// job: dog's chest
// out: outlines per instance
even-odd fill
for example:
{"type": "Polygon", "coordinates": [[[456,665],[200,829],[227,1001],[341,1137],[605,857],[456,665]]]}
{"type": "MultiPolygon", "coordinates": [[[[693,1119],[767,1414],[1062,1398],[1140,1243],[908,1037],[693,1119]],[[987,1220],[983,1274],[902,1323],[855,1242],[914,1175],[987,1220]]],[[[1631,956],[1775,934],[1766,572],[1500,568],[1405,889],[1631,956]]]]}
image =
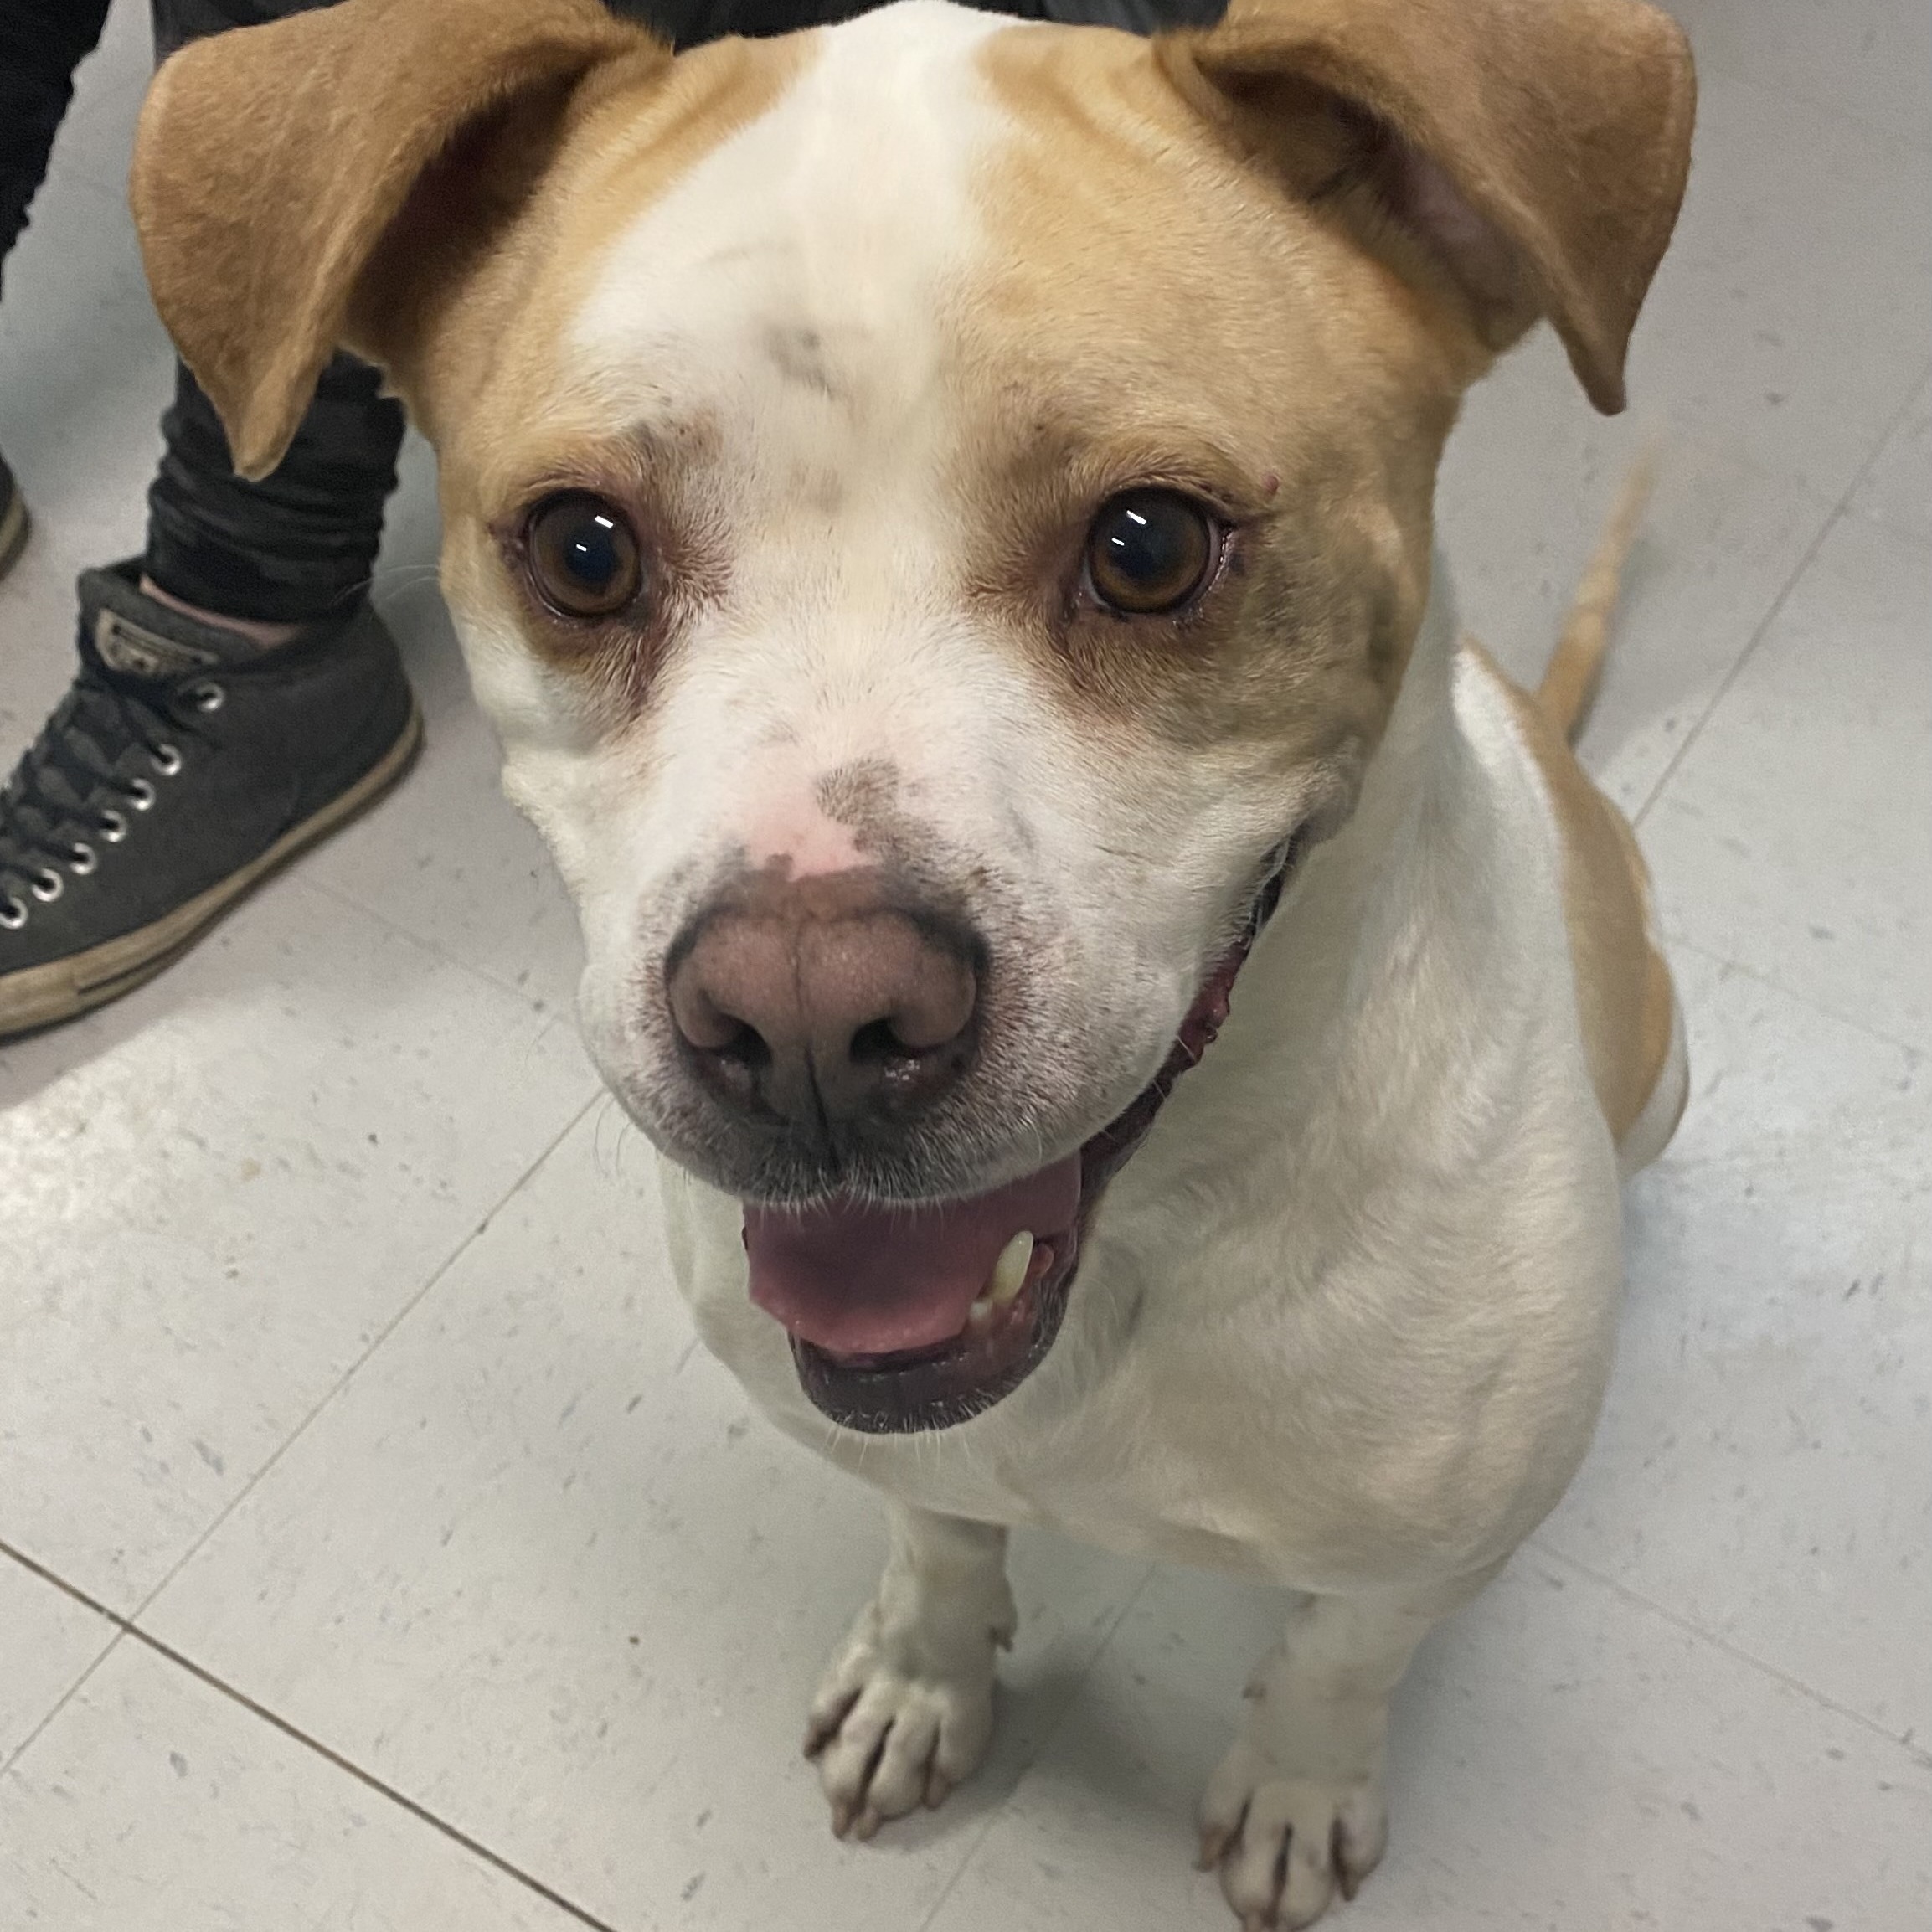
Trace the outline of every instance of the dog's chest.
{"type": "MultiPolygon", "coordinates": [[[[1462,1324],[1463,1349],[1445,1344],[1445,1312],[1409,1298],[1462,1291],[1374,1255],[1339,1268],[1290,1316],[1260,1285],[1282,1239],[1277,1228],[1254,1225],[1191,1244],[1195,1266],[1251,1313],[1229,1324],[1203,1321],[1187,1292],[1174,1294],[1172,1255],[1122,1252],[1118,1276],[1095,1255],[1087,1305],[1132,1306],[1146,1267],[1148,1304],[1124,1347],[1071,1318],[1055,1352],[1016,1394],[942,1443],[921,1436],[860,1436],[831,1430],[803,1394],[782,1328],[749,1301],[734,1203],[667,1168],[666,1219],[677,1277],[706,1345],[730,1368],[767,1416],[800,1443],[904,1502],[971,1520],[1050,1528],[1126,1557],[1182,1562],[1309,1589],[1359,1587],[1405,1572],[1465,1566],[1503,1540],[1544,1486],[1539,1467],[1567,1477],[1594,1408],[1615,1274],[1614,1172],[1600,1203],[1612,1219],[1574,1260],[1588,1274],[1552,1308],[1548,1268],[1511,1269],[1472,1245],[1467,1252],[1491,1318],[1462,1324]],[[1574,1327],[1557,1388],[1509,1340],[1533,1295],[1544,1339],[1554,1327],[1574,1327]],[[1373,1298],[1417,1343],[1362,1347],[1360,1311],[1373,1298]],[[1574,1417],[1552,1440],[1544,1419],[1574,1417]]],[[[1467,1204],[1468,1224],[1508,1222],[1503,1204],[1467,1204]]]]}
{"type": "Polygon", "coordinates": [[[901,1500],[938,1512],[981,1521],[1054,1528],[1125,1555],[1155,1556],[1257,1574],[1273,1574],[1260,1550],[1282,1539],[1280,1499],[1242,1493],[1243,1446],[1226,1430],[1229,1387],[1210,1360],[1194,1371],[1157,1344],[1148,1361],[1160,1370],[1150,1388],[1131,1374],[1071,1399],[1059,1383],[1078,1364],[1078,1347],[1062,1361],[1049,1360],[1026,1388],[966,1432],[950,1432],[942,1454],[924,1436],[862,1437],[831,1430],[802,1393],[783,1330],[748,1299],[735,1203],[662,1164],[667,1230],[676,1276],[706,1346],[725,1363],[770,1419],[802,1444],[901,1500]]]}

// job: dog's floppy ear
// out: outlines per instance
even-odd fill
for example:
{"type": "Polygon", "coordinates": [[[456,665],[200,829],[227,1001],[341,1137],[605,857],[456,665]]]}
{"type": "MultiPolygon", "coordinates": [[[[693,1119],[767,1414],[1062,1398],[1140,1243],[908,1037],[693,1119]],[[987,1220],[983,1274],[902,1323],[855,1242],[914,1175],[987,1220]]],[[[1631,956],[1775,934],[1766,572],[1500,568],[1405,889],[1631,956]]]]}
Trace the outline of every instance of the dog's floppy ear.
{"type": "Polygon", "coordinates": [[[1605,414],[1622,409],[1627,339],[1673,226],[1687,171],[1695,91],[1692,60],[1681,29],[1641,0],[1236,0],[1218,28],[1166,38],[1160,55],[1180,90],[1246,152],[1285,174],[1291,188],[1330,207],[1373,245],[1418,246],[1453,281],[1485,346],[1500,350],[1543,315],[1553,321],[1589,397],[1605,414]]]}
{"type": "Polygon", "coordinates": [[[224,418],[238,471],[259,477],[280,461],[309,402],[317,376],[339,345],[385,360],[389,327],[398,281],[420,296],[425,257],[454,265],[477,224],[503,211],[528,185],[573,90],[591,70],[622,57],[668,62],[668,52],[591,0],[341,0],[341,3],[199,41],[175,54],[160,70],[142,112],[130,192],[153,299],[183,357],[224,418]],[[394,240],[406,217],[406,248],[394,240]]]}

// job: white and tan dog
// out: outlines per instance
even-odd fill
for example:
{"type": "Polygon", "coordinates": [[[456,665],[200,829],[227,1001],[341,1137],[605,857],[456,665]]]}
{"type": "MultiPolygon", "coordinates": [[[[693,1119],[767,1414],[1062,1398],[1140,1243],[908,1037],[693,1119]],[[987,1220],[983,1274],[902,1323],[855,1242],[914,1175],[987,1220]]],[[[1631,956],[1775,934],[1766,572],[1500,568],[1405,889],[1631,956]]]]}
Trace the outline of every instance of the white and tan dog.
{"type": "Polygon", "coordinates": [[[1048,1524],[1102,1545],[1276,1580],[1293,1605],[1203,1810],[1203,1851],[1248,1925],[1306,1924],[1381,1854],[1388,1697],[1426,1630],[1480,1588],[1555,1502],[1584,1450],[1609,1360],[1620,1280],[1618,1180],[1666,1143],[1686,1091],[1682,1038],[1631,835],[1565,750],[1609,603],[1594,583],[1540,700],[1517,693],[1457,630],[1431,539],[1433,481],[1461,391],[1537,318],[1549,319],[1597,405],[1620,408],[1624,345],[1673,222],[1687,162],[1693,81],[1677,29],[1636,0],[1240,0],[1223,26],[1148,41],[909,1],[833,28],[672,55],[586,0],[354,0],[189,49],[163,68],[142,121],[134,196],[157,301],[251,474],[272,466],[338,343],[379,361],[440,453],[446,590],[518,802],[545,832],[582,914],[584,1028],[608,1082],[659,1149],[677,1277],[704,1336],[779,1425],[886,1492],[891,1560],[812,1708],[810,1741],[842,1833],[939,1800],[981,1757],[1012,1605],[1002,1569],[1006,1525],[1048,1524]]]}

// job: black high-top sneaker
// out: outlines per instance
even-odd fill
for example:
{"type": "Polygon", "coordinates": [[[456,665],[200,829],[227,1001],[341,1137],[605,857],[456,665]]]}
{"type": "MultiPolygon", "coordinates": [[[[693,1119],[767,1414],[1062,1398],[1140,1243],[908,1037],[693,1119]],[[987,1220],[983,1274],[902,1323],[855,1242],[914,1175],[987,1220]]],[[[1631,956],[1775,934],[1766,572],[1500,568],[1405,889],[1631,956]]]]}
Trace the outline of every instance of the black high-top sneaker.
{"type": "Polygon", "coordinates": [[[137,563],[85,572],[80,580],[79,674],[0,794],[0,1037],[65,1019],[118,996],[157,971],[264,876],[374,801],[404,773],[420,740],[421,721],[392,636],[366,601],[269,650],[160,605],[140,591],[137,563]]]}

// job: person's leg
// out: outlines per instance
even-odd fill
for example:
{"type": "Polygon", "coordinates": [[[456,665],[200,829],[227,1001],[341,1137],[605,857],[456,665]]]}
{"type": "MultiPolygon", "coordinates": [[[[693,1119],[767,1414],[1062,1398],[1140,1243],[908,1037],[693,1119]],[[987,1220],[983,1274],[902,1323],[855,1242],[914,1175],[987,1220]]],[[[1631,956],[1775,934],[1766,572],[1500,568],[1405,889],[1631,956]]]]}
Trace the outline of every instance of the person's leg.
{"type": "MultiPolygon", "coordinates": [[[[341,612],[363,595],[373,567],[404,427],[400,405],[381,395],[378,372],[345,353],[322,372],[313,402],[280,467],[267,478],[251,482],[235,476],[220,420],[189,371],[178,367],[175,400],[162,419],[165,450],[149,497],[150,515],[142,589],[174,608],[252,632],[260,641],[278,641],[293,627],[341,612]]],[[[157,63],[193,39],[328,4],[330,0],[152,0],[157,63]]]]}
{"type": "MultiPolygon", "coordinates": [[[[163,966],[262,875],[372,801],[407,767],[420,724],[394,641],[366,598],[403,429],[403,415],[368,367],[342,356],[329,366],[283,465],[259,483],[236,477],[219,419],[185,368],[163,422],[164,456],[150,496],[149,539],[143,557],[81,576],[78,677],[0,795],[0,1037],[68,1018],[116,996],[163,966]]],[[[156,0],[156,49],[163,57],[187,39],[298,10],[317,0],[156,0]]]]}
{"type": "Polygon", "coordinates": [[[74,72],[97,44],[107,10],[107,0],[0,0],[0,260],[3,259],[26,224],[29,205],[44,178],[53,143],[71,99],[74,72]]]}
{"type": "Polygon", "coordinates": [[[248,482],[233,471],[224,430],[211,404],[185,368],[178,371],[176,399],[163,418],[164,452],[152,487],[143,588],[174,605],[222,621],[268,627],[264,641],[278,641],[273,629],[312,621],[353,605],[366,590],[380,539],[384,502],[394,487],[404,419],[398,404],[380,395],[378,372],[352,357],[339,354],[322,373],[313,402],[280,467],[260,482],[248,482]]]}
{"type": "MultiPolygon", "coordinates": [[[[74,70],[98,43],[108,0],[0,0],[0,266],[27,223],[28,208],[44,178],[55,137],[72,97],[74,70]]],[[[0,576],[13,564],[26,543],[29,523],[25,503],[3,457],[0,457],[0,576]]]]}

